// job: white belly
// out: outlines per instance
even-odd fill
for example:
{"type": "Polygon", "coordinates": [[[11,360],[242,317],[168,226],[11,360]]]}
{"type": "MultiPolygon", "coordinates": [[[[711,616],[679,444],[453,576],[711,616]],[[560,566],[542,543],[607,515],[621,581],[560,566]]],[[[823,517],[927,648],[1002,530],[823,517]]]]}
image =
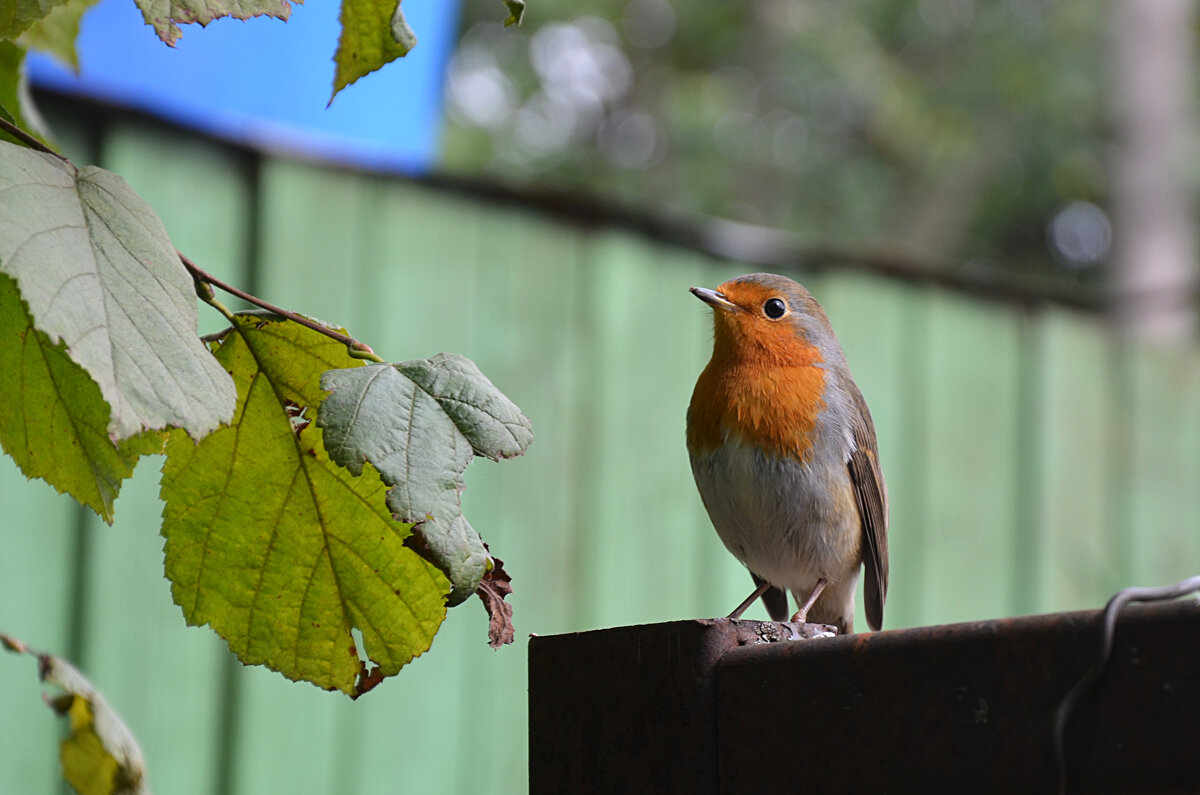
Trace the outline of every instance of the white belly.
{"type": "Polygon", "coordinates": [[[753,572],[774,585],[792,591],[804,599],[820,579],[825,579],[840,594],[847,591],[851,604],[861,558],[861,525],[844,460],[831,467],[805,466],[791,458],[773,458],[730,438],[720,451],[692,457],[692,469],[701,497],[719,537],[732,554],[753,572]]]}

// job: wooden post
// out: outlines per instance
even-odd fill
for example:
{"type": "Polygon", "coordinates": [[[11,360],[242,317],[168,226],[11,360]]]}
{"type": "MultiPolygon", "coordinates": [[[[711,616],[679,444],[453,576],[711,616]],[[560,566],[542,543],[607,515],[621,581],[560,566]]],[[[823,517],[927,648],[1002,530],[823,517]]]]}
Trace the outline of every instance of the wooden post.
{"type": "MultiPolygon", "coordinates": [[[[974,792],[1057,792],[1059,776],[1051,738],[1056,706],[1099,655],[1099,611],[1089,611],[804,640],[782,640],[792,625],[722,619],[641,626],[532,639],[530,645],[530,792],[535,793],[687,792],[700,793],[969,791],[974,792]]],[[[1200,701],[1200,606],[1194,601],[1132,608],[1119,620],[1111,663],[1096,690],[1081,700],[1065,731],[1066,791],[1138,793],[1200,791],[1200,753],[1195,752],[1200,701]]]]}

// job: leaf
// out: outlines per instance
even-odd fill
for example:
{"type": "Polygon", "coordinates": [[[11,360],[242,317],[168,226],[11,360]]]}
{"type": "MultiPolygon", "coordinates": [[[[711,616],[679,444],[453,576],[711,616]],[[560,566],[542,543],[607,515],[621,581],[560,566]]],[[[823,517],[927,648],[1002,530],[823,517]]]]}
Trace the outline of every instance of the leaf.
{"type": "Polygon", "coordinates": [[[287,21],[290,17],[293,3],[300,4],[303,0],[134,0],[142,13],[146,24],[152,26],[160,39],[169,46],[174,46],[182,34],[178,24],[198,23],[203,27],[219,17],[231,17],[244,20],[257,16],[267,16],[287,21]]]}
{"type": "Polygon", "coordinates": [[[111,411],[107,432],[116,442],[139,434],[144,430],[179,426],[198,438],[230,418],[235,398],[232,382],[198,340],[196,299],[193,282],[184,269],[157,216],[119,176],[95,167],[78,168],[47,154],[0,142],[0,271],[14,277],[35,326],[53,343],[65,342],[67,354],[95,380],[111,411]]]}
{"type": "Polygon", "coordinates": [[[9,40],[0,40],[0,115],[8,121],[22,126],[18,118],[20,105],[19,93],[22,89],[23,73],[24,48],[9,40]]]}
{"type": "Polygon", "coordinates": [[[39,653],[11,637],[0,634],[0,644],[8,650],[37,657],[39,664],[39,678],[44,682],[55,685],[65,691],[62,695],[45,699],[50,707],[69,719],[70,731],[60,744],[60,757],[64,777],[76,792],[86,795],[148,795],[143,755],[132,734],[87,678],[66,661],[52,655],[39,653]]]}
{"type": "Polygon", "coordinates": [[[34,327],[13,279],[0,272],[0,371],[6,375],[0,382],[0,442],[27,477],[39,477],[89,507],[111,524],[113,517],[113,504],[123,480],[131,475],[139,455],[162,452],[163,436],[153,431],[114,444],[108,435],[109,409],[93,379],[67,355],[63,343],[54,344],[34,327]]]}
{"type": "Polygon", "coordinates": [[[493,558],[493,565],[484,576],[477,591],[489,616],[489,645],[494,649],[506,644],[513,644],[515,632],[512,622],[513,608],[504,598],[512,594],[511,578],[503,568],[503,561],[498,558],[493,558]]]}
{"type": "Polygon", "coordinates": [[[47,15],[33,24],[21,35],[20,43],[28,49],[40,50],[53,55],[75,71],[79,71],[79,64],[75,46],[82,16],[98,0],[67,0],[47,15]]]}
{"type": "Polygon", "coordinates": [[[0,5],[0,39],[14,39],[38,20],[49,14],[54,8],[68,0],[5,0],[0,5]]]}
{"type": "Polygon", "coordinates": [[[405,55],[417,44],[416,36],[406,23],[399,0],[343,0],[340,11],[341,32],[334,58],[336,69],[330,103],[342,89],[364,76],[405,55]]]}
{"type": "Polygon", "coordinates": [[[523,454],[533,439],[530,421],[466,357],[441,353],[431,359],[326,372],[320,383],[330,394],[321,405],[318,423],[326,430],[326,445],[332,459],[357,474],[366,463],[373,464],[391,488],[386,499],[394,516],[401,521],[419,522],[417,548],[446,574],[453,586],[447,603],[453,607],[476,592],[492,561],[480,538],[461,513],[462,474],[474,455],[496,459],[523,454]]]}
{"type": "MultiPolygon", "coordinates": [[[[22,103],[21,98],[25,91],[23,68],[25,49],[11,41],[0,40],[0,117],[24,129],[29,129],[22,117],[22,103]]],[[[0,131],[0,140],[23,146],[20,142],[4,131],[0,131]]]]}
{"type": "Polygon", "coordinates": [[[209,623],[245,664],[264,664],[288,677],[357,696],[428,648],[445,614],[446,580],[438,570],[403,545],[411,527],[394,521],[385,503],[386,485],[369,465],[358,478],[328,459],[320,428],[309,420],[321,399],[320,373],[331,368],[359,368],[343,345],[301,325],[259,313],[243,313],[212,345],[216,360],[232,374],[237,387],[237,406],[232,423],[196,443],[176,432],[168,443],[162,484],[166,569],[174,597],[190,625],[209,623]],[[379,667],[369,671],[357,654],[352,629],[361,630],[365,656],[379,667]]]}
{"type": "Polygon", "coordinates": [[[522,23],[526,7],[525,0],[503,0],[509,14],[504,23],[504,27],[508,27],[514,25],[519,25],[522,23]]]}
{"type": "MultiPolygon", "coordinates": [[[[29,97],[27,80],[24,70],[25,47],[11,41],[0,39],[0,117],[13,124],[44,143],[46,140],[42,123],[29,97]]],[[[23,147],[28,145],[7,132],[0,130],[0,140],[23,147]]]]}
{"type": "Polygon", "coordinates": [[[496,460],[522,455],[533,441],[532,424],[516,406],[490,382],[471,360],[460,355],[442,353],[429,359],[408,361],[396,365],[397,369],[434,397],[471,443],[476,455],[496,460]]]}

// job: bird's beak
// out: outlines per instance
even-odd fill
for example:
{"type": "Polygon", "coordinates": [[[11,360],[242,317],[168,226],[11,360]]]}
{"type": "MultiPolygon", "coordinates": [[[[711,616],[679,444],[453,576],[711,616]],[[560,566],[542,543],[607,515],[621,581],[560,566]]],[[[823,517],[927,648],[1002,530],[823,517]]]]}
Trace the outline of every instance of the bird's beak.
{"type": "Polygon", "coordinates": [[[718,307],[730,311],[739,311],[741,307],[727,300],[723,294],[715,290],[693,286],[689,288],[691,293],[701,300],[714,307],[718,307]]]}

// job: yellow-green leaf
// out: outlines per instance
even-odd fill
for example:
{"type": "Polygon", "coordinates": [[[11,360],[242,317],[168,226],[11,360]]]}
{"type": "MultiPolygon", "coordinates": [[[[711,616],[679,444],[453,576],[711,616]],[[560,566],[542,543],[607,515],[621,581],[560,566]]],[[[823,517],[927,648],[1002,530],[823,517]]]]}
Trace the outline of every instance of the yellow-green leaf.
{"type": "Polygon", "coordinates": [[[99,0],[67,0],[63,4],[55,8],[46,16],[32,24],[21,36],[20,43],[27,48],[46,52],[54,56],[74,70],[78,71],[79,65],[75,45],[82,15],[99,0]]]}
{"type": "Polygon", "coordinates": [[[338,92],[358,79],[407,54],[417,43],[417,38],[407,24],[399,0],[343,0],[340,12],[342,29],[334,59],[336,66],[331,102],[338,92]]]}
{"type": "MultiPolygon", "coordinates": [[[[25,101],[28,96],[24,66],[25,48],[12,41],[0,39],[0,117],[37,137],[38,133],[25,117],[25,101]]],[[[21,146],[26,145],[6,132],[0,130],[0,140],[21,146]]]]}
{"type": "Polygon", "coordinates": [[[37,21],[48,15],[56,7],[68,0],[3,0],[0,4],[0,39],[14,39],[37,21]]]}
{"type": "Polygon", "coordinates": [[[60,745],[60,758],[64,778],[79,795],[149,795],[142,752],[133,736],[89,680],[70,664],[52,655],[37,652],[11,637],[0,634],[0,644],[8,650],[37,657],[41,681],[58,686],[64,693],[46,700],[53,710],[68,718],[70,730],[60,745]]]}
{"type": "Polygon", "coordinates": [[[504,3],[509,13],[508,17],[504,20],[504,26],[507,27],[514,25],[520,25],[523,19],[526,7],[525,0],[504,0],[504,3]]]}
{"type": "Polygon", "coordinates": [[[13,279],[0,272],[0,371],[6,375],[0,382],[0,442],[28,478],[39,477],[96,511],[107,523],[113,521],[113,504],[123,480],[131,475],[139,455],[160,452],[164,441],[158,432],[149,432],[114,444],[108,433],[109,409],[93,379],[67,355],[64,343],[52,343],[45,334],[35,329],[13,279]]]}
{"type": "Polygon", "coordinates": [[[446,578],[404,544],[412,526],[395,521],[385,504],[387,487],[369,464],[358,477],[331,461],[325,451],[321,430],[311,419],[323,395],[319,378],[325,370],[362,365],[348,355],[345,346],[301,325],[258,313],[238,314],[234,326],[212,343],[216,359],[232,374],[238,390],[234,422],[196,443],[178,432],[169,440],[162,484],[167,577],[189,624],[210,624],[245,664],[264,664],[290,678],[357,696],[428,648],[445,614],[446,578]],[[356,651],[353,629],[361,631],[364,655],[378,668],[371,671],[356,651]]]}

